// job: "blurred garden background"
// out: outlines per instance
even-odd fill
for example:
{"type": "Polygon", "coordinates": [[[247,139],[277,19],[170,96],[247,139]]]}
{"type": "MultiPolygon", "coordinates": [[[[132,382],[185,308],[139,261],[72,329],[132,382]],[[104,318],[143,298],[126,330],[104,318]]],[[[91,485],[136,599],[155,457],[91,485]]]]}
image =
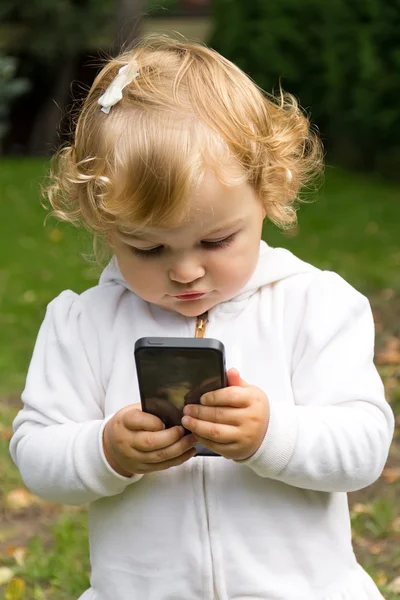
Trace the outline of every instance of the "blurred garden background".
{"type": "Polygon", "coordinates": [[[40,182],[45,177],[52,152],[69,139],[71,104],[82,97],[98,71],[102,57],[133,41],[138,34],[152,31],[175,32],[207,43],[238,64],[267,92],[281,87],[297,96],[319,130],[326,149],[327,174],[313,201],[301,206],[298,225],[285,233],[266,223],[264,237],[272,245],[284,246],[321,268],[335,270],[370,298],[376,325],[376,363],[384,381],[388,399],[396,414],[397,429],[389,460],[380,480],[365,490],[349,495],[356,555],[389,600],[400,599],[400,105],[400,1],[355,0],[117,0],[2,0],[0,8],[0,546],[0,598],[7,600],[75,600],[88,585],[89,565],[86,532],[86,507],[61,506],[39,500],[25,488],[8,454],[12,420],[20,407],[20,397],[33,345],[48,302],[66,288],[79,292],[97,283],[100,269],[89,257],[93,248],[86,234],[46,217],[40,202],[40,182]]]}

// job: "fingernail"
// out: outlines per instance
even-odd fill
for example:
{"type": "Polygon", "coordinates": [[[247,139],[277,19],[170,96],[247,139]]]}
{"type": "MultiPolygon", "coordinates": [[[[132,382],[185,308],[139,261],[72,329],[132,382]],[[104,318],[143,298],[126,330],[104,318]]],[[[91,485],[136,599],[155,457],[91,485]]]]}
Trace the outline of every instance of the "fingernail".
{"type": "Polygon", "coordinates": [[[205,395],[203,395],[202,397],[201,395],[200,402],[201,404],[205,404],[205,395]]]}
{"type": "Polygon", "coordinates": [[[182,421],[183,426],[187,426],[190,422],[190,418],[186,416],[183,417],[181,423],[182,421]]]}

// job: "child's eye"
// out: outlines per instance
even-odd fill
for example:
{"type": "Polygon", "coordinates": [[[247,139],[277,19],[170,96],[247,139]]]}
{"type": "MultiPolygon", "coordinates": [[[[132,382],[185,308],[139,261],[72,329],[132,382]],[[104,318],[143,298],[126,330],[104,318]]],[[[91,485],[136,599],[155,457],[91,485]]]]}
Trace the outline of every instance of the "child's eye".
{"type": "MultiPolygon", "coordinates": [[[[130,251],[136,256],[143,258],[149,258],[158,256],[164,251],[164,246],[161,245],[154,248],[148,249],[142,249],[130,246],[130,251]]],[[[231,244],[234,238],[235,234],[231,234],[231,235],[221,240],[211,241],[202,241],[201,243],[205,249],[215,249],[225,247],[231,244]]]]}
{"type": "Polygon", "coordinates": [[[225,247],[231,244],[233,241],[235,234],[231,234],[231,235],[221,240],[213,241],[202,241],[202,244],[205,248],[210,249],[225,247]]]}
{"type": "Polygon", "coordinates": [[[131,246],[130,248],[132,252],[135,256],[138,256],[144,258],[148,258],[156,256],[160,254],[161,254],[162,250],[163,250],[163,246],[160,246],[153,248],[145,250],[146,249],[141,249],[131,246]]]}

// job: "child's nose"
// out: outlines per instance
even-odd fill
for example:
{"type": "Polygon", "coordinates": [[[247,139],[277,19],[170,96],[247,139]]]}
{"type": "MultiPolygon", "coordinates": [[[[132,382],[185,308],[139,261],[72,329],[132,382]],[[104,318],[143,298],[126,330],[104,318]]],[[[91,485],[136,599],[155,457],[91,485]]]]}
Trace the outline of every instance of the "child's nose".
{"type": "Polygon", "coordinates": [[[203,277],[205,273],[205,268],[199,263],[194,261],[187,260],[183,261],[179,261],[170,268],[169,272],[169,276],[171,280],[176,282],[181,283],[187,284],[197,280],[203,277]]]}

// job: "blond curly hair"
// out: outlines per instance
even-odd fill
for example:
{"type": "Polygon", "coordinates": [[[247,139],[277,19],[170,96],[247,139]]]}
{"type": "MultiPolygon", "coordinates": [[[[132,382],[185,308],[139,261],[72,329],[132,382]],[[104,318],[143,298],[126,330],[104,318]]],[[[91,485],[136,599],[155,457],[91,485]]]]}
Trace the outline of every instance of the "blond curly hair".
{"type": "Polygon", "coordinates": [[[320,140],[294,97],[280,90],[277,96],[265,93],[240,69],[215,51],[202,44],[173,39],[165,36],[149,36],[107,63],[97,76],[80,110],[72,143],[59,151],[54,158],[45,192],[55,215],[62,220],[82,224],[97,236],[107,236],[115,229],[128,233],[144,227],[166,227],[177,224],[187,215],[189,191],[200,182],[206,167],[212,167],[218,178],[227,186],[246,181],[251,184],[262,202],[268,218],[278,226],[287,227],[295,222],[298,194],[322,168],[322,152],[320,140]],[[123,91],[123,97],[106,116],[100,109],[98,101],[123,65],[132,65],[133,60],[138,64],[139,75],[123,91]],[[227,154],[241,167],[234,172],[226,167],[227,154]]]}

